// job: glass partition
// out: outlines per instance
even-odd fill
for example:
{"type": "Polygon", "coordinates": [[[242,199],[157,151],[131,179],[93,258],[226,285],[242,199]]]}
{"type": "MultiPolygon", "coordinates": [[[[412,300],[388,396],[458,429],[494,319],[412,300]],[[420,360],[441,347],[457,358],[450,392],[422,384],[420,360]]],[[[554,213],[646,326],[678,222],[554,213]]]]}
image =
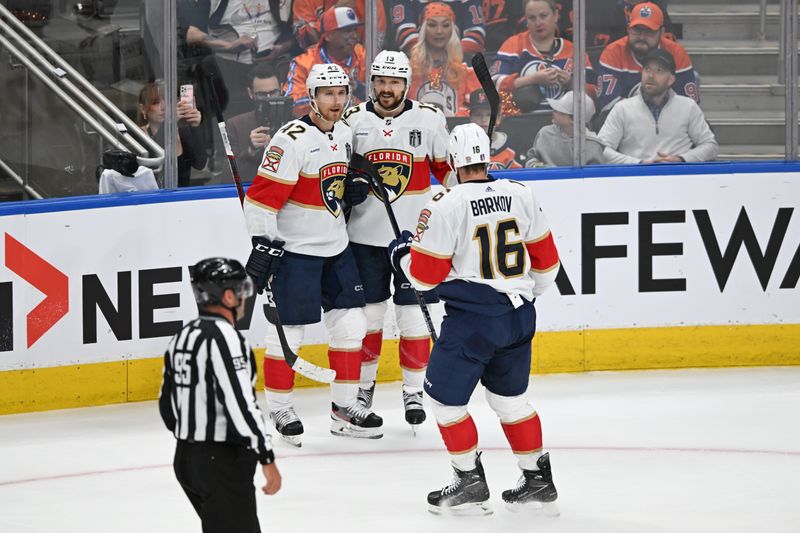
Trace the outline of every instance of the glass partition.
{"type": "Polygon", "coordinates": [[[59,197],[98,193],[97,167],[103,163],[103,152],[113,150],[130,153],[163,182],[163,149],[144,134],[135,123],[139,92],[147,82],[163,77],[157,51],[162,47],[148,40],[150,33],[163,34],[163,16],[150,20],[143,16],[148,10],[163,12],[162,2],[107,1],[103,2],[39,1],[4,0],[0,5],[0,81],[3,97],[0,101],[0,111],[4,125],[0,140],[0,196],[4,200],[59,197]]]}
{"type": "Polygon", "coordinates": [[[484,53],[501,96],[501,114],[493,138],[493,169],[575,165],[574,135],[577,131],[580,164],[796,158],[796,135],[785,118],[797,112],[797,73],[788,56],[796,39],[797,0],[653,0],[474,0],[438,3],[406,0],[356,1],[343,3],[239,0],[218,5],[188,0],[38,0],[0,0],[0,111],[5,126],[0,134],[0,201],[93,194],[100,190],[98,177],[104,170],[152,171],[152,178],[138,188],[228,183],[231,178],[215,115],[220,108],[244,182],[252,179],[272,133],[286,121],[309,111],[304,81],[312,63],[337,62],[350,73],[355,104],[369,97],[368,63],[380,49],[404,50],[414,65],[409,97],[441,107],[450,127],[470,120],[488,126],[488,106],[470,64],[475,52],[484,53]],[[698,103],[697,109],[681,101],[680,110],[639,95],[656,93],[672,75],[671,90],[698,103]],[[650,48],[670,53],[644,60],[650,48]],[[570,127],[582,113],[587,128],[570,127]],[[674,126],[687,131],[665,141],[674,126]],[[586,50],[581,60],[574,45],[586,50]],[[635,110],[629,102],[642,100],[635,110]]]}

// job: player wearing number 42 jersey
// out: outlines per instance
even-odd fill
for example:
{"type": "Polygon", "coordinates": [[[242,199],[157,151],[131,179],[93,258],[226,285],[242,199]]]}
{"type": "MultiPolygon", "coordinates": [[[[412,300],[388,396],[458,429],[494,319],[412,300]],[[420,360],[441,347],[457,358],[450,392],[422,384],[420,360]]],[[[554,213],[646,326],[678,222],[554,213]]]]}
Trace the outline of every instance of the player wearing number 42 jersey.
{"type": "Polygon", "coordinates": [[[534,300],[554,282],[560,261],[548,223],[531,189],[518,182],[494,179],[485,172],[490,159],[489,138],[476,123],[455,127],[450,137],[450,160],[461,184],[445,192],[437,193],[420,214],[416,232],[389,244],[390,260],[395,268],[402,269],[418,290],[437,288],[447,311],[425,375],[425,392],[431,400],[436,420],[456,473],[453,484],[428,494],[429,509],[436,514],[447,508],[455,513],[489,513],[489,491],[477,449],[478,435],[475,425],[467,410],[467,403],[479,380],[485,385],[488,403],[496,413],[523,474],[517,487],[503,492],[502,498],[511,509],[546,504],[550,511],[557,496],[550,469],[549,455],[542,452],[542,431],[538,415],[526,397],[531,363],[531,343],[535,329],[534,300]]]}
{"type": "MultiPolygon", "coordinates": [[[[305,325],[320,322],[320,307],[324,310],[324,321],[330,336],[328,356],[336,377],[332,385],[331,432],[336,435],[376,438],[382,436],[381,419],[357,402],[361,344],[366,331],[363,290],[346,232],[344,209],[366,199],[368,184],[348,178],[348,164],[352,149],[352,130],[340,120],[349,99],[349,78],[342,68],[334,64],[319,64],[312,67],[307,83],[312,112],[280,129],[266,149],[258,174],[247,192],[244,212],[253,247],[246,267],[259,290],[270,288],[290,349],[296,354],[303,340],[305,325]]],[[[294,372],[284,360],[280,340],[274,327],[270,327],[267,333],[264,366],[266,397],[272,422],[285,440],[299,447],[304,429],[293,407],[294,372]]]]}
{"type": "MultiPolygon", "coordinates": [[[[352,108],[345,113],[345,119],[354,131],[354,151],[374,163],[389,197],[400,229],[412,229],[421,209],[430,197],[430,173],[443,182],[450,169],[446,161],[447,140],[446,119],[436,107],[405,98],[412,76],[408,58],[401,52],[381,51],[372,63],[371,74],[373,93],[371,101],[352,108]]],[[[347,225],[349,237],[363,283],[366,301],[367,333],[363,343],[359,398],[365,406],[371,406],[381,346],[387,302],[392,293],[400,336],[399,347],[406,421],[415,427],[426,419],[422,404],[423,379],[430,352],[430,338],[421,310],[408,280],[400,273],[393,275],[385,253],[385,245],[394,235],[379,191],[372,190],[366,200],[353,208],[347,225]],[[393,280],[394,290],[389,292],[393,280]]],[[[435,293],[427,292],[422,297],[429,303],[438,301],[435,293]]]]}

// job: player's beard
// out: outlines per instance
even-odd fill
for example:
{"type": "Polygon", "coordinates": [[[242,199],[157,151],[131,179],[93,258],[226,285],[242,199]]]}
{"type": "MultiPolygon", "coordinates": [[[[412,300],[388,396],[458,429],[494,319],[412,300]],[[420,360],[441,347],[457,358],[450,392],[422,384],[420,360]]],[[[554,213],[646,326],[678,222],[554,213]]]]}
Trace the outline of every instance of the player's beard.
{"type": "Polygon", "coordinates": [[[402,102],[402,94],[398,96],[396,94],[389,92],[378,93],[378,96],[377,102],[383,110],[391,111],[395,110],[402,102]]]}

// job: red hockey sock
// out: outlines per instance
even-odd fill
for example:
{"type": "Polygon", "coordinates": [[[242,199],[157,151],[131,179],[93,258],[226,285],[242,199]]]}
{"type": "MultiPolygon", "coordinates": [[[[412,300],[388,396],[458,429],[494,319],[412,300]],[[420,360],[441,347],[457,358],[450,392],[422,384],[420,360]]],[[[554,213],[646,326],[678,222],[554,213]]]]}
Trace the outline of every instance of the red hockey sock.
{"type": "Polygon", "coordinates": [[[361,362],[368,362],[377,361],[380,357],[382,345],[382,337],[383,333],[382,329],[377,331],[368,333],[362,341],[361,358],[361,362]]]}
{"type": "Polygon", "coordinates": [[[358,383],[360,379],[361,359],[361,350],[352,350],[330,349],[329,347],[328,353],[330,368],[336,371],[336,376],[335,381],[339,383],[346,382],[358,383]]]}
{"type": "Polygon", "coordinates": [[[447,449],[452,454],[459,454],[468,452],[476,448],[478,443],[478,435],[476,427],[473,420],[468,413],[464,418],[454,423],[446,425],[438,425],[441,434],[447,449]]]}
{"type": "Polygon", "coordinates": [[[515,454],[524,454],[536,452],[542,449],[542,434],[541,423],[537,413],[533,413],[532,415],[514,423],[502,423],[502,427],[509,443],[512,449],[515,454]]]}
{"type": "Polygon", "coordinates": [[[430,344],[430,337],[426,337],[419,338],[411,338],[401,337],[399,343],[399,356],[400,366],[405,369],[414,370],[420,370],[427,367],[431,349],[430,344]]]}
{"type": "Polygon", "coordinates": [[[280,392],[289,392],[293,390],[295,373],[282,357],[278,359],[267,356],[265,356],[263,365],[265,381],[265,389],[280,392]]]}

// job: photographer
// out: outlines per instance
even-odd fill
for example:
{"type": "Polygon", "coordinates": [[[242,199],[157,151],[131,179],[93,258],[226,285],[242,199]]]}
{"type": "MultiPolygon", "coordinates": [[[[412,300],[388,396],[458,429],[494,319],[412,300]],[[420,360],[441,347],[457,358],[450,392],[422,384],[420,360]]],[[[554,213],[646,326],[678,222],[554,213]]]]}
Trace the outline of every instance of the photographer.
{"type": "Polygon", "coordinates": [[[247,93],[253,104],[254,109],[231,118],[226,124],[232,149],[236,156],[242,178],[247,181],[252,180],[256,175],[265,147],[269,144],[273,132],[291,119],[292,100],[281,96],[280,83],[272,66],[266,63],[259,63],[250,72],[247,93]]]}

